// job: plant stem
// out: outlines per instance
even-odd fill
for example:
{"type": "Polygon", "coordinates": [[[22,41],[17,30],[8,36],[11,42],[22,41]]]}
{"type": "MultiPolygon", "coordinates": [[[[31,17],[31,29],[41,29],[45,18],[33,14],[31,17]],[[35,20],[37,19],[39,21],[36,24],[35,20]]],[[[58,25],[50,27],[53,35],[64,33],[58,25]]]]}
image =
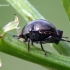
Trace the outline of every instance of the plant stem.
{"type": "Polygon", "coordinates": [[[59,45],[53,44],[52,45],[61,55],[70,56],[70,46],[65,42],[60,42],[59,45]]]}
{"type": "Polygon", "coordinates": [[[40,19],[38,18],[43,19],[45,18],[31,5],[27,0],[26,0],[6,0],[19,12],[22,16],[23,17],[24,17],[27,22],[32,21],[30,20],[40,19]]]}
{"type": "Polygon", "coordinates": [[[16,39],[15,39],[9,35],[7,34],[5,34],[1,39],[0,47],[0,51],[1,51],[8,54],[15,56],[19,58],[24,59],[28,61],[29,61],[42,65],[46,67],[48,67],[58,70],[70,70],[70,57],[69,57],[58,55],[53,54],[49,52],[45,52],[48,54],[46,55],[44,55],[42,51],[41,50],[41,49],[35,47],[31,47],[30,51],[28,53],[27,47],[28,46],[24,43],[16,39]]]}

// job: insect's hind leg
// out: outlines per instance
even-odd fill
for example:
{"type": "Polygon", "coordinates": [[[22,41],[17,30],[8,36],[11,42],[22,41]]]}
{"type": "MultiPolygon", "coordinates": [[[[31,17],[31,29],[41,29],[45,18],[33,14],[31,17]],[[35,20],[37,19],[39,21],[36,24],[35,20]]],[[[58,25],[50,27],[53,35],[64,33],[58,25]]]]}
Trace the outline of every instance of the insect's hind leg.
{"type": "Polygon", "coordinates": [[[33,40],[32,42],[31,40],[31,45],[34,46],[33,40]]]}

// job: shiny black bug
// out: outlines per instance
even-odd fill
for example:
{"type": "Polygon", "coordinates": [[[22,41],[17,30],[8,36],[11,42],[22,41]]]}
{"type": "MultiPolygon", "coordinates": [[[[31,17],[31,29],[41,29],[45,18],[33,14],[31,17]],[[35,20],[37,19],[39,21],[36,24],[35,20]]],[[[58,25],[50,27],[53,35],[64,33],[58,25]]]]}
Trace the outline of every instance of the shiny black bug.
{"type": "MultiPolygon", "coordinates": [[[[38,43],[41,45],[41,48],[45,55],[46,55],[46,52],[45,52],[43,47],[42,44],[47,43],[53,43],[57,44],[61,41],[65,41],[70,42],[70,41],[66,40],[63,39],[62,34],[63,36],[63,31],[59,30],[56,29],[55,26],[46,20],[42,19],[37,19],[39,20],[35,20],[30,22],[24,26],[21,33],[18,37],[19,38],[24,38],[27,43],[28,41],[28,52],[30,48],[30,40],[33,46],[33,42],[38,43]]],[[[15,35],[14,34],[14,36],[15,36],[15,35]]]]}

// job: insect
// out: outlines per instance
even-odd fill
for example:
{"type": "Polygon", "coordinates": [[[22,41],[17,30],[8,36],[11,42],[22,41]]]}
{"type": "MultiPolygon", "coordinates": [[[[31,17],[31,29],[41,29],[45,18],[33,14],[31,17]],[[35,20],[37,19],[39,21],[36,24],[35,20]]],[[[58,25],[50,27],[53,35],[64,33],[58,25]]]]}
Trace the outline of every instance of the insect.
{"type": "MultiPolygon", "coordinates": [[[[70,42],[70,41],[62,39],[64,38],[68,38],[66,37],[62,37],[63,33],[63,31],[61,30],[57,30],[53,24],[52,24],[48,21],[44,19],[37,19],[39,20],[34,20],[25,25],[22,30],[19,36],[17,37],[20,38],[24,38],[27,43],[28,41],[28,52],[30,48],[30,42],[31,42],[33,46],[33,43],[39,43],[41,46],[41,48],[45,55],[46,55],[46,53],[44,49],[42,44],[49,43],[53,43],[57,44],[61,41],[65,41],[70,42]]],[[[14,34],[14,36],[15,36],[15,35],[14,34]]]]}

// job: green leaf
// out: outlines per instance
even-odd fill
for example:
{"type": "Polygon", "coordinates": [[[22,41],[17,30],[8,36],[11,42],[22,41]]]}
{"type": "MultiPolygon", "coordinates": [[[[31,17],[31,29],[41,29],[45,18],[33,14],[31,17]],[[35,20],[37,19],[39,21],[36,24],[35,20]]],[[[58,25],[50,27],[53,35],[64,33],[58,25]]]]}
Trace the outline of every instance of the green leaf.
{"type": "Polygon", "coordinates": [[[61,55],[70,56],[70,47],[67,43],[62,41],[63,42],[60,42],[57,46],[56,44],[52,44],[52,45],[61,55]]]}
{"type": "Polygon", "coordinates": [[[62,0],[63,4],[64,7],[69,19],[70,21],[70,0],[62,0]]]}
{"type": "Polygon", "coordinates": [[[70,57],[63,56],[61,55],[57,55],[46,51],[47,55],[44,55],[42,51],[41,50],[41,49],[34,47],[31,46],[30,50],[28,53],[27,47],[28,46],[24,43],[12,37],[8,34],[4,34],[4,35],[1,39],[0,47],[0,51],[2,51],[3,52],[17,57],[31,62],[39,64],[45,67],[49,67],[50,69],[61,70],[70,70],[70,57]]]}

